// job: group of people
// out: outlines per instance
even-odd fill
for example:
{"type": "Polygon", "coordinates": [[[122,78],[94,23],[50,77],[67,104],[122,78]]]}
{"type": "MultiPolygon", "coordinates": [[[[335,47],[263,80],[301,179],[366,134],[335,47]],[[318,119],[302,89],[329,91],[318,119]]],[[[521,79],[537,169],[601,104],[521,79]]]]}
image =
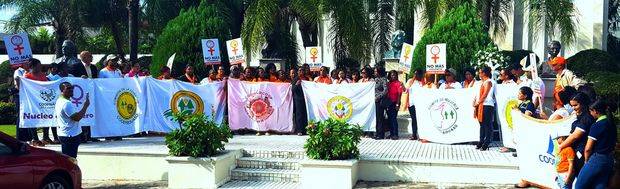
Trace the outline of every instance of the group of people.
{"type": "MultiPolygon", "coordinates": [[[[87,51],[82,51],[79,55],[81,63],[68,64],[67,62],[53,63],[46,67],[42,65],[40,60],[34,58],[18,67],[13,74],[15,94],[13,99],[16,105],[19,105],[19,95],[18,91],[20,86],[20,78],[25,78],[37,81],[55,81],[65,77],[98,78],[116,78],[142,76],[148,76],[149,72],[142,68],[137,64],[132,65],[131,68],[124,73],[119,69],[121,59],[115,56],[111,56],[106,59],[104,68],[99,69],[92,63],[93,57],[91,53],[87,51]]],[[[40,140],[36,128],[19,128],[19,116],[17,119],[17,139],[29,143],[34,146],[44,146],[47,144],[60,144],[62,141],[62,137],[67,136],[66,132],[58,131],[57,127],[45,127],[41,128],[43,132],[43,136],[40,140]],[[52,134],[50,136],[50,129],[52,134]]],[[[85,126],[80,129],[84,132],[79,136],[82,143],[87,142],[97,142],[101,140],[90,137],[90,126],[85,126]]],[[[117,137],[111,137],[106,140],[120,140],[123,138],[117,137]]],[[[19,106],[16,107],[19,113],[19,106]]]]}

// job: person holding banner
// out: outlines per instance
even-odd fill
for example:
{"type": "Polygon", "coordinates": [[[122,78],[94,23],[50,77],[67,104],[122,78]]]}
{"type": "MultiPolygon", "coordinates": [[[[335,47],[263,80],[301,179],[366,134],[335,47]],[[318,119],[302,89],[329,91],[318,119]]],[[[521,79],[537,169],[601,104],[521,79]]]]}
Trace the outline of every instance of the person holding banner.
{"type": "Polygon", "coordinates": [[[475,72],[474,70],[470,68],[466,68],[464,72],[464,76],[465,78],[463,82],[463,88],[470,88],[474,87],[476,81],[475,78],[475,72]]]}
{"type": "Polygon", "coordinates": [[[594,117],[596,121],[591,127],[588,136],[588,140],[585,147],[585,164],[581,170],[579,176],[575,184],[575,188],[589,188],[606,189],[610,179],[613,174],[614,156],[613,157],[617,139],[617,130],[616,125],[612,111],[617,110],[612,103],[611,106],[604,100],[598,100],[589,107],[590,115],[594,117]]]}
{"type": "Polygon", "coordinates": [[[198,83],[198,79],[196,75],[194,73],[194,67],[189,63],[187,63],[185,69],[185,74],[178,77],[178,80],[191,83],[194,84],[198,83]]]}
{"type": "Polygon", "coordinates": [[[278,80],[277,73],[277,69],[274,63],[271,63],[267,64],[266,68],[265,68],[268,75],[268,81],[271,82],[277,82],[278,80]]]}
{"type": "Polygon", "coordinates": [[[123,76],[122,72],[118,69],[118,64],[117,62],[118,60],[116,56],[110,56],[106,61],[106,67],[100,70],[99,73],[99,78],[122,78],[123,76]]]}
{"type": "Polygon", "coordinates": [[[371,70],[370,68],[366,67],[362,69],[360,74],[361,78],[360,77],[359,83],[371,82],[375,80],[370,76],[371,70]]]}
{"type": "Polygon", "coordinates": [[[245,81],[251,82],[254,81],[254,71],[252,67],[246,67],[244,70],[244,72],[242,76],[242,80],[245,81]]]}
{"type": "MultiPolygon", "coordinates": [[[[398,133],[398,129],[397,114],[400,107],[400,102],[401,96],[405,88],[402,82],[398,81],[398,72],[394,70],[391,70],[388,75],[389,80],[387,92],[386,96],[390,103],[386,108],[388,118],[390,134],[390,138],[393,140],[397,140],[399,137],[398,133]]],[[[378,135],[382,137],[382,133],[378,135]]],[[[340,71],[341,73],[344,71],[340,71]]]]}
{"type": "Polygon", "coordinates": [[[422,87],[430,89],[436,89],[438,88],[437,83],[434,82],[434,78],[433,76],[435,75],[431,74],[428,74],[427,72],[425,79],[425,85],[422,87]]]}
{"type": "Polygon", "coordinates": [[[482,83],[478,97],[473,106],[476,107],[476,112],[474,117],[477,118],[480,124],[480,142],[476,145],[476,149],[480,149],[482,151],[488,150],[489,145],[491,141],[492,135],[493,118],[495,111],[495,82],[491,78],[491,68],[486,66],[480,67],[479,73],[482,83]]]}
{"type": "Polygon", "coordinates": [[[463,88],[461,84],[455,79],[456,77],[456,70],[455,70],[452,68],[448,69],[446,69],[445,74],[445,82],[440,85],[439,89],[461,89],[463,88]]]}
{"type": "Polygon", "coordinates": [[[358,70],[354,70],[353,72],[352,70],[351,77],[351,82],[354,83],[358,83],[360,79],[360,72],[358,70]]]}
{"type": "MultiPolygon", "coordinates": [[[[558,174],[556,181],[561,189],[570,189],[572,185],[575,174],[574,163],[575,153],[572,147],[568,147],[561,150],[558,157],[559,161],[556,170],[558,174]]],[[[567,138],[567,134],[562,134],[556,138],[558,144],[562,144],[567,138]]]]}
{"type": "MultiPolygon", "coordinates": [[[[303,66],[299,68],[297,73],[300,80],[305,81],[312,81],[312,78],[310,76],[309,68],[307,68],[307,69],[303,66]]],[[[304,65],[306,65],[305,63],[304,65]]]]}
{"type": "Polygon", "coordinates": [[[61,92],[61,97],[57,100],[54,111],[56,116],[57,123],[59,126],[58,132],[61,145],[62,153],[71,157],[76,158],[79,145],[81,140],[80,138],[82,131],[79,125],[79,121],[83,118],[86,113],[86,111],[90,104],[89,93],[86,94],[86,99],[83,106],[81,110],[76,110],[72,104],[70,98],[73,97],[73,86],[68,82],[64,82],[59,85],[61,92]]]}
{"type": "Polygon", "coordinates": [[[235,79],[242,79],[241,69],[238,65],[234,65],[230,67],[230,78],[235,79]]]}
{"type": "Polygon", "coordinates": [[[509,69],[503,69],[500,71],[500,75],[499,78],[501,82],[501,84],[516,85],[516,80],[515,76],[511,73],[509,69]]]}
{"type": "MultiPolygon", "coordinates": [[[[48,79],[44,72],[42,71],[42,67],[41,62],[37,59],[32,58],[29,60],[29,64],[32,68],[31,72],[28,72],[24,74],[24,78],[37,81],[48,81],[48,79]]],[[[32,145],[35,146],[45,146],[44,142],[49,143],[51,143],[51,140],[49,138],[49,127],[43,127],[44,133],[44,138],[47,138],[47,141],[42,142],[41,140],[40,142],[37,132],[37,128],[29,128],[28,131],[31,141],[32,145]]],[[[18,104],[15,105],[19,106],[18,104]]]]}
{"type": "Polygon", "coordinates": [[[219,81],[223,81],[226,77],[225,72],[223,65],[220,65],[218,68],[217,72],[217,76],[216,77],[219,81]]]}
{"type": "Polygon", "coordinates": [[[168,66],[163,66],[160,71],[161,73],[161,75],[156,79],[161,80],[169,80],[173,79],[170,75],[170,68],[166,67],[168,66]]]}
{"type": "Polygon", "coordinates": [[[265,73],[265,69],[258,67],[257,70],[256,75],[254,75],[253,83],[254,82],[268,82],[269,80],[269,75],[266,71],[265,73]]]}
{"type": "Polygon", "coordinates": [[[212,68],[209,72],[208,77],[207,77],[202,80],[201,80],[200,84],[204,84],[216,82],[221,80],[217,79],[217,74],[215,70],[213,69],[212,68]]]}
{"type": "Polygon", "coordinates": [[[424,84],[423,80],[424,78],[424,72],[420,69],[416,69],[414,72],[414,77],[408,80],[405,86],[405,95],[407,95],[408,103],[408,108],[410,115],[411,119],[412,135],[409,140],[418,140],[419,138],[417,130],[418,130],[416,114],[416,109],[414,104],[414,100],[412,96],[413,92],[416,88],[422,88],[424,84]]]}
{"type": "Polygon", "coordinates": [[[314,82],[326,84],[332,84],[332,80],[328,74],[329,74],[329,68],[325,66],[322,66],[320,69],[320,75],[314,79],[314,82]]]}
{"type": "Polygon", "coordinates": [[[573,87],[567,86],[563,90],[559,92],[559,96],[563,106],[557,106],[555,107],[555,111],[549,116],[548,117],[544,111],[541,111],[540,115],[538,116],[542,119],[553,120],[559,120],[563,119],[568,118],[573,111],[573,110],[569,103],[571,97],[576,93],[576,89],[573,88],[573,87]]]}
{"type": "Polygon", "coordinates": [[[285,83],[290,82],[290,78],[289,80],[288,75],[284,74],[286,73],[285,70],[282,69],[277,72],[277,82],[281,83],[285,83]]]}
{"type": "Polygon", "coordinates": [[[338,71],[338,77],[335,81],[335,84],[347,84],[352,82],[347,78],[346,70],[345,69],[341,69],[339,70],[338,71]]]}
{"type": "Polygon", "coordinates": [[[585,162],[584,153],[585,155],[585,149],[587,138],[591,127],[595,120],[593,116],[588,113],[588,109],[590,106],[590,98],[584,93],[578,93],[572,97],[569,102],[574,112],[577,116],[577,118],[571,125],[571,133],[567,139],[557,147],[561,150],[568,147],[572,147],[576,151],[575,168],[575,177],[579,178],[579,173],[585,162]]]}
{"type": "MultiPolygon", "coordinates": [[[[306,132],[306,127],[308,124],[307,117],[307,113],[304,94],[301,84],[302,79],[298,76],[296,68],[289,71],[289,76],[291,80],[291,89],[293,94],[294,128],[294,132],[296,132],[298,136],[304,135],[306,132]]],[[[302,68],[298,69],[302,71],[302,68]]]]}

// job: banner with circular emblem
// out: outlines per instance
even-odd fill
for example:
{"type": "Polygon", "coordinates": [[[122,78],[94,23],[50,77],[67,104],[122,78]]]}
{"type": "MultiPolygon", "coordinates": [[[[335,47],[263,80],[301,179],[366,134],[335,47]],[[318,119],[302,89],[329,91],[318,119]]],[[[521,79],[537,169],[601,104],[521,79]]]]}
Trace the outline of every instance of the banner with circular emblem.
{"type": "MultiPolygon", "coordinates": [[[[20,109],[19,116],[21,128],[52,127],[58,126],[57,125],[54,112],[56,102],[61,95],[61,92],[59,88],[60,83],[67,81],[72,84],[74,88],[73,95],[69,100],[70,100],[75,109],[81,109],[86,99],[86,93],[90,93],[89,99],[93,103],[95,98],[93,94],[94,89],[92,80],[79,78],[63,78],[59,80],[47,82],[43,82],[31,80],[22,77],[20,80],[20,105],[19,103],[20,109]]],[[[95,108],[88,108],[84,117],[79,124],[81,126],[93,126],[95,123],[95,108]]]]}
{"type": "Polygon", "coordinates": [[[229,111],[229,121],[231,130],[246,129],[250,129],[258,131],[268,131],[291,132],[293,127],[293,107],[291,87],[290,83],[254,82],[247,82],[234,79],[228,79],[228,108],[232,111],[229,111]]]}
{"type": "Polygon", "coordinates": [[[144,94],[144,80],[147,79],[143,77],[139,78],[132,77],[130,78],[118,78],[98,79],[95,83],[95,94],[97,101],[92,102],[97,113],[98,111],[96,122],[96,127],[91,127],[91,136],[96,137],[123,136],[134,134],[139,132],[143,122],[146,105],[144,94]]]}
{"type": "Polygon", "coordinates": [[[313,121],[319,121],[326,120],[330,118],[362,126],[365,131],[375,131],[376,119],[374,97],[375,99],[375,82],[350,84],[330,85],[312,82],[303,81],[302,86],[306,100],[306,106],[308,114],[308,120],[313,121]]]}
{"type": "Polygon", "coordinates": [[[458,89],[452,89],[448,90],[442,89],[433,89],[419,88],[409,97],[415,99],[414,103],[416,110],[416,116],[418,127],[419,138],[438,143],[449,144],[477,141],[479,140],[479,131],[480,127],[478,121],[474,117],[474,108],[472,105],[477,92],[476,88],[458,89]]]}
{"type": "Polygon", "coordinates": [[[146,92],[148,101],[147,110],[145,117],[145,126],[148,126],[150,131],[165,132],[169,132],[180,127],[179,123],[172,120],[172,115],[181,112],[186,112],[192,114],[203,114],[218,123],[222,123],[224,116],[224,112],[226,105],[226,94],[224,90],[224,82],[218,82],[196,85],[189,83],[176,80],[157,80],[153,78],[147,78],[146,83],[146,92]]]}

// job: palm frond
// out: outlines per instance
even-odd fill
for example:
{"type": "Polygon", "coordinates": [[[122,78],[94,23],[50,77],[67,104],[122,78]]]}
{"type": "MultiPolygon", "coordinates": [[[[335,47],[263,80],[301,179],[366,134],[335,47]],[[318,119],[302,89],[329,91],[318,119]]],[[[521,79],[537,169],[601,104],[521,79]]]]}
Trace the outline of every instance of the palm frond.
{"type": "MultiPolygon", "coordinates": [[[[524,0],[525,6],[529,12],[528,19],[531,24],[532,30],[537,34],[544,31],[552,38],[557,37],[555,31],[557,30],[560,32],[559,37],[562,43],[567,46],[572,44],[576,38],[576,29],[577,21],[575,16],[578,14],[571,0],[524,0]]],[[[536,34],[533,39],[537,39],[536,34]]]]}
{"type": "Polygon", "coordinates": [[[378,4],[378,9],[376,13],[374,13],[374,18],[372,21],[373,38],[374,52],[375,58],[377,62],[383,57],[383,53],[390,49],[390,35],[394,30],[395,19],[393,10],[394,10],[394,0],[380,0],[378,4]]]}
{"type": "Polygon", "coordinates": [[[274,19],[276,14],[278,10],[278,0],[257,0],[251,3],[246,11],[244,20],[243,25],[241,31],[241,35],[244,46],[244,51],[249,54],[259,52],[261,48],[266,42],[266,37],[265,39],[266,32],[271,31],[273,28],[275,23],[274,19]]]}
{"type": "Polygon", "coordinates": [[[331,17],[332,23],[329,29],[330,33],[329,37],[331,42],[331,46],[335,49],[335,53],[334,53],[336,61],[346,58],[352,58],[358,60],[363,64],[367,64],[370,56],[371,43],[372,39],[371,33],[369,27],[370,23],[367,16],[367,13],[363,6],[363,2],[356,0],[325,0],[325,8],[331,17]]]}
{"type": "Polygon", "coordinates": [[[508,20],[512,12],[512,0],[495,0],[489,5],[491,6],[490,11],[490,26],[487,26],[490,28],[493,38],[503,40],[505,36],[508,29],[508,20]]]}

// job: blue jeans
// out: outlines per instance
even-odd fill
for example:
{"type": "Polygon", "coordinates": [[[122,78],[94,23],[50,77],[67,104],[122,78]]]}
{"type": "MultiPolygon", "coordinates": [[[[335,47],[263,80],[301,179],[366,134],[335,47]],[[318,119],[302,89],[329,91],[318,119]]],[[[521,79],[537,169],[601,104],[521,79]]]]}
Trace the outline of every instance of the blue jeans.
{"type": "Polygon", "coordinates": [[[75,158],[77,157],[78,148],[80,144],[81,140],[81,134],[76,136],[70,137],[59,136],[59,138],[61,145],[62,153],[68,156],[75,158]]]}
{"type": "Polygon", "coordinates": [[[398,127],[397,116],[398,110],[395,104],[392,104],[391,106],[386,109],[387,113],[389,122],[390,136],[393,137],[398,137],[398,127]]]}
{"type": "Polygon", "coordinates": [[[576,181],[575,188],[581,189],[582,188],[586,188],[605,189],[611,176],[613,175],[613,156],[610,154],[605,154],[594,153],[590,157],[581,170],[578,177],[576,181]]]}

